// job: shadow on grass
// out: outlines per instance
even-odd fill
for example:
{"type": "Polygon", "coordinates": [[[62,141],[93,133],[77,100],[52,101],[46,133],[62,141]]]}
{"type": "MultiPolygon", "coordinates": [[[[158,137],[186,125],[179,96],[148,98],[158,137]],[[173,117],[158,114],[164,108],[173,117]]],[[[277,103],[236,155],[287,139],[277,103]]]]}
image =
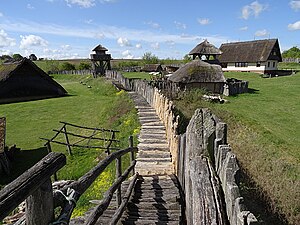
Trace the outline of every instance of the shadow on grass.
{"type": "Polygon", "coordinates": [[[18,152],[16,152],[11,161],[11,167],[12,165],[11,173],[9,176],[5,175],[1,175],[0,183],[0,187],[1,185],[5,185],[9,183],[15,179],[23,173],[30,168],[48,154],[47,149],[46,147],[42,147],[40,148],[28,150],[22,150],[18,152]]]}
{"type": "Polygon", "coordinates": [[[259,90],[251,88],[248,88],[248,93],[251,94],[259,94],[259,90]]]}
{"type": "Polygon", "coordinates": [[[240,174],[240,183],[241,189],[240,187],[241,195],[242,195],[244,199],[244,203],[249,211],[253,213],[255,215],[259,222],[259,224],[270,225],[288,225],[288,223],[285,216],[277,212],[276,212],[272,209],[271,202],[270,198],[265,194],[264,194],[259,186],[247,175],[246,171],[245,171],[241,169],[240,174]]]}

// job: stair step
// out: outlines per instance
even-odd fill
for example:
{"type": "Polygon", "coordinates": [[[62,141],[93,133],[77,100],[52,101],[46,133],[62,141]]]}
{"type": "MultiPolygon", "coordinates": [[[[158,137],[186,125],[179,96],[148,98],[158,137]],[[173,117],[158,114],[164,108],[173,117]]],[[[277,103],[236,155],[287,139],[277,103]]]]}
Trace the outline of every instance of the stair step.
{"type": "Polygon", "coordinates": [[[178,221],[168,221],[152,220],[141,220],[137,219],[139,220],[132,220],[122,221],[122,224],[127,225],[177,225],[182,224],[178,221]]]}

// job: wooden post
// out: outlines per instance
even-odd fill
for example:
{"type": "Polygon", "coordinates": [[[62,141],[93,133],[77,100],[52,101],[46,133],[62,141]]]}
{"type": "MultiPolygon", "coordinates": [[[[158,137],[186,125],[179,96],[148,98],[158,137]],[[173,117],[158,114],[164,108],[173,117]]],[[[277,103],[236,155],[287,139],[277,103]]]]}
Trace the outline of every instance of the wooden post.
{"type": "MultiPolygon", "coordinates": [[[[117,157],[119,158],[116,158],[116,179],[117,179],[122,175],[121,162],[121,157],[117,157]]],[[[116,197],[118,208],[121,204],[121,187],[122,186],[118,187],[116,195],[116,197]]]]}
{"type": "Polygon", "coordinates": [[[51,222],[52,222],[54,214],[53,199],[53,193],[51,181],[50,176],[35,192],[26,199],[26,225],[47,225],[51,222]]]}
{"type": "MultiPolygon", "coordinates": [[[[133,135],[129,136],[129,148],[133,148],[133,136],[131,136],[133,135]]],[[[130,161],[131,163],[134,159],[135,161],[134,152],[135,151],[131,151],[130,154],[130,161]]],[[[133,169],[133,176],[135,173],[135,169],[133,169]]]]}
{"type": "Polygon", "coordinates": [[[63,127],[64,132],[67,145],[67,150],[70,156],[71,155],[72,157],[72,153],[70,144],[67,133],[66,126],[65,124],[63,127]]]}
{"type": "MultiPolygon", "coordinates": [[[[48,154],[52,152],[51,144],[50,141],[47,141],[46,145],[48,153],[48,154]]],[[[55,171],[54,176],[54,181],[58,181],[57,173],[55,171]]]]}

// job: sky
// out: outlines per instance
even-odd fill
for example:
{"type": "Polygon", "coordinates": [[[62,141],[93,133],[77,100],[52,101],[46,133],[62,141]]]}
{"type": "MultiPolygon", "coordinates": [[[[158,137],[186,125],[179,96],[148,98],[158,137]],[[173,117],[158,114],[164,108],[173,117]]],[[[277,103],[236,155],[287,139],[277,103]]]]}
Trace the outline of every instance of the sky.
{"type": "Polygon", "coordinates": [[[294,46],[300,47],[300,0],[213,0],[129,0],[0,0],[0,55],[18,53],[25,57],[33,53],[39,58],[58,59],[88,58],[93,48],[100,44],[108,49],[113,58],[122,58],[126,59],[141,58],[147,51],[162,59],[181,59],[197,45],[206,39],[217,47],[224,43],[240,41],[247,41],[272,38],[278,38],[282,52],[294,46]]]}

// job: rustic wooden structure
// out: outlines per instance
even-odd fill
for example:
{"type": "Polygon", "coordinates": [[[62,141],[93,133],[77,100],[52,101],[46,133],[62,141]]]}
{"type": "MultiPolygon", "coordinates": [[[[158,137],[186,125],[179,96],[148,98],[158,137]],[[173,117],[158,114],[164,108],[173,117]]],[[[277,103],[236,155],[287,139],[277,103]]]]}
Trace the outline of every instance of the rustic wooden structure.
{"type": "Polygon", "coordinates": [[[41,69],[37,66],[29,59],[24,58],[18,62],[8,63],[4,63],[0,65],[0,102],[6,102],[28,100],[45,98],[63,96],[67,94],[66,90],[41,69]]]}
{"type": "Polygon", "coordinates": [[[278,39],[267,39],[265,40],[258,40],[242,42],[226,43],[221,45],[220,50],[223,52],[218,58],[222,67],[223,71],[237,71],[248,72],[267,73],[274,74],[277,70],[278,62],[282,62],[282,58],[280,50],[279,43],[278,39]]]}
{"type": "Polygon", "coordinates": [[[197,57],[201,60],[203,60],[210,63],[213,63],[218,64],[217,57],[217,56],[222,54],[222,51],[210,43],[206,40],[205,40],[199,44],[193,49],[189,52],[189,56],[190,54],[193,58],[194,61],[197,57]],[[203,59],[203,55],[206,58],[204,59],[203,59]]]}
{"type": "Polygon", "coordinates": [[[72,147],[86,148],[91,149],[89,148],[105,149],[107,154],[110,154],[111,150],[116,150],[120,149],[111,145],[120,141],[116,139],[116,134],[120,131],[101,128],[93,127],[89,127],[77,125],[66,122],[60,121],[63,126],[59,129],[53,129],[53,131],[57,133],[50,139],[44,138],[39,138],[47,141],[44,145],[48,148],[48,152],[51,152],[51,143],[59,144],[66,146],[68,154],[72,156],[72,147]],[[57,140],[60,134],[64,135],[65,142],[59,141],[57,140]],[[85,133],[90,132],[90,135],[82,135],[80,130],[84,130],[85,133]],[[101,142],[101,145],[92,143],[94,141],[101,142]],[[70,132],[69,129],[72,129],[73,127],[74,132],[70,132]],[[81,144],[84,142],[86,144],[81,144]]]}
{"type": "Polygon", "coordinates": [[[6,126],[6,118],[4,117],[0,117],[0,174],[3,173],[4,173],[7,175],[11,174],[10,173],[10,163],[6,155],[5,150],[6,126]]]}
{"type": "Polygon", "coordinates": [[[6,128],[6,118],[4,117],[0,117],[0,153],[3,153],[4,152],[5,144],[6,128]]]}
{"type": "Polygon", "coordinates": [[[140,70],[143,72],[161,72],[163,69],[161,65],[162,64],[147,64],[140,70]]]}
{"type": "Polygon", "coordinates": [[[110,70],[111,68],[110,59],[111,61],[111,54],[106,54],[107,49],[101,45],[97,45],[92,51],[96,52],[95,53],[90,55],[90,60],[92,61],[93,69],[93,75],[95,79],[98,76],[104,76],[106,70],[110,70]]]}
{"type": "Polygon", "coordinates": [[[15,180],[3,188],[0,192],[0,221],[5,217],[22,202],[27,198],[26,223],[28,225],[33,225],[37,224],[44,225],[48,224],[52,221],[54,217],[53,196],[51,181],[50,177],[61,168],[66,164],[66,158],[63,154],[59,153],[50,153],[40,161],[34,166],[25,172],[19,177],[15,180]]]}
{"type": "Polygon", "coordinates": [[[175,83],[179,85],[180,89],[185,90],[183,89],[200,88],[205,89],[213,93],[217,93],[222,94],[223,92],[223,87],[226,81],[226,80],[223,74],[222,69],[219,65],[213,65],[200,60],[194,60],[186,64],[179,69],[170,76],[168,80],[175,83]]]}

